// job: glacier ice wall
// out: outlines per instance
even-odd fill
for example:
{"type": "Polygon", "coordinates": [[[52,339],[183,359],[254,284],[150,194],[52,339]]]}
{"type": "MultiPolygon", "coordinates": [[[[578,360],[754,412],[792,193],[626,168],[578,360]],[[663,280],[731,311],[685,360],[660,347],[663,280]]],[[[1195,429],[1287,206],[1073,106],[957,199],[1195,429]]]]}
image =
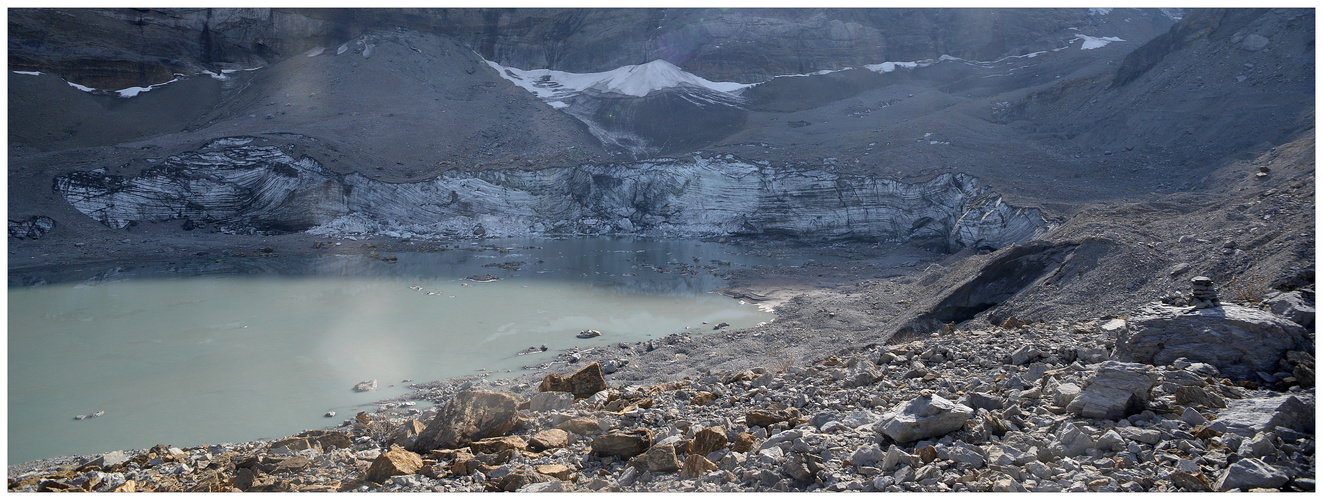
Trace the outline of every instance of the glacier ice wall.
{"type": "Polygon", "coordinates": [[[323,235],[371,235],[460,238],[557,234],[627,234],[694,238],[726,236],[824,241],[851,240],[896,242],[916,241],[953,251],[965,247],[992,248],[1028,241],[1048,226],[1039,209],[1012,207],[966,174],[941,174],[926,182],[912,184],[870,176],[840,174],[823,170],[763,166],[730,159],[693,157],[574,167],[449,173],[429,180],[410,183],[384,183],[358,174],[338,175],[309,158],[293,158],[275,146],[256,146],[243,137],[216,141],[201,150],[165,158],[133,178],[107,174],[102,169],[56,177],[53,188],[81,212],[113,228],[124,228],[138,221],[184,219],[240,231],[306,231],[323,235]]]}

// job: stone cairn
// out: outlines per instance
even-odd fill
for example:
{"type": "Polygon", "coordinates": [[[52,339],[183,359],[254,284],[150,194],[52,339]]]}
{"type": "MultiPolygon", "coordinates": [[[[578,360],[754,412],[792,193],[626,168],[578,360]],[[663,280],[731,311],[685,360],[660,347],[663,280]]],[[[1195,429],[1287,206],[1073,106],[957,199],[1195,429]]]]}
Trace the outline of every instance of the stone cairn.
{"type": "Polygon", "coordinates": [[[1211,279],[1204,276],[1196,276],[1191,280],[1192,290],[1192,294],[1191,303],[1198,309],[1220,307],[1220,301],[1211,279]]]}

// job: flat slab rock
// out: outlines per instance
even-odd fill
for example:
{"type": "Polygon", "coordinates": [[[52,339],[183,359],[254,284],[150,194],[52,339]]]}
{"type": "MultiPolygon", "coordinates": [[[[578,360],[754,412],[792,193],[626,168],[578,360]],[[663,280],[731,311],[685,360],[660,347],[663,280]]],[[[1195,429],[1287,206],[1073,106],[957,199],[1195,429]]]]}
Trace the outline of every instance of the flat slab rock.
{"type": "Polygon", "coordinates": [[[1238,380],[1248,379],[1256,372],[1274,373],[1278,361],[1286,351],[1299,349],[1304,345],[1305,331],[1299,324],[1268,312],[1230,304],[1212,308],[1198,309],[1171,306],[1157,303],[1146,306],[1129,318],[1117,344],[1113,359],[1157,365],[1169,365],[1178,358],[1213,365],[1225,375],[1238,380]]]}

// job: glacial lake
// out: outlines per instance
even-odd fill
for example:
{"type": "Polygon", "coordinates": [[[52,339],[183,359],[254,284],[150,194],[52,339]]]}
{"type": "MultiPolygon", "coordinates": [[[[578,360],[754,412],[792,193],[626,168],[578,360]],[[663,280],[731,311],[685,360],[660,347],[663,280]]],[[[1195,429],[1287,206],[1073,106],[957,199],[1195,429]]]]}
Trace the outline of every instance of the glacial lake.
{"type": "Polygon", "coordinates": [[[714,271],[763,264],[800,265],[813,259],[802,257],[755,257],[736,246],[693,241],[581,238],[493,241],[505,250],[473,244],[448,251],[424,253],[397,252],[395,264],[352,253],[311,257],[203,257],[129,266],[95,266],[11,275],[8,291],[8,462],[151,447],[156,444],[187,446],[280,437],[338,423],[378,400],[407,393],[407,380],[421,382],[468,375],[510,376],[547,361],[564,349],[643,341],[685,331],[700,333],[723,321],[738,329],[774,319],[756,306],[709,292],[724,285],[714,271]],[[369,378],[378,380],[379,390],[356,394],[351,387],[369,378]],[[574,336],[585,328],[604,333],[588,341],[574,336]],[[472,282],[466,276],[494,274],[498,282],[472,282]],[[518,351],[545,344],[549,351],[517,356],[518,351]],[[519,270],[488,265],[523,262],[519,270]],[[102,410],[101,417],[74,420],[102,410]]]}

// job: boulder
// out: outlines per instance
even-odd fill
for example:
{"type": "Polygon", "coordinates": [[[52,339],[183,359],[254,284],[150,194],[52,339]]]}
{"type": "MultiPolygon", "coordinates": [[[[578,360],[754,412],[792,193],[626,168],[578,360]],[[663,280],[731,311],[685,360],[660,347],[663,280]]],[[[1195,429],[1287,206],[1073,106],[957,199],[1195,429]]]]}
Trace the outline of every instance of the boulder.
{"type": "Polygon", "coordinates": [[[1157,373],[1149,366],[1137,363],[1124,363],[1116,361],[1107,361],[1099,365],[1094,376],[1088,380],[1084,389],[1066,407],[1068,411],[1087,418],[1106,419],[1119,419],[1141,410],[1144,404],[1149,398],[1149,392],[1158,379],[1157,373]]]}
{"type": "Polygon", "coordinates": [[[526,485],[516,490],[517,492],[536,493],[558,493],[572,491],[563,482],[556,480],[534,483],[526,485]]]}
{"type": "Polygon", "coordinates": [[[307,449],[312,449],[322,453],[339,448],[353,448],[353,443],[351,437],[343,432],[322,430],[311,430],[300,433],[293,437],[282,439],[271,443],[269,448],[273,450],[284,448],[294,452],[307,449]]]}
{"type": "Polygon", "coordinates": [[[458,448],[480,439],[503,435],[515,427],[518,421],[518,411],[519,401],[512,394],[481,391],[466,391],[456,395],[442,407],[417,440],[412,450],[427,451],[438,448],[458,448]]]}
{"type": "Polygon", "coordinates": [[[1056,386],[1051,393],[1054,405],[1062,407],[1066,407],[1070,405],[1081,392],[1081,388],[1077,385],[1073,383],[1063,383],[1056,386]]]}
{"type": "Polygon", "coordinates": [[[934,395],[929,397],[920,397],[897,405],[884,415],[874,429],[898,442],[911,442],[928,437],[941,436],[961,428],[974,412],[972,408],[945,399],[939,396],[934,395]]]}
{"type": "Polygon", "coordinates": [[[1168,365],[1178,358],[1210,364],[1232,379],[1245,380],[1256,372],[1274,373],[1277,361],[1285,351],[1302,348],[1306,330],[1298,324],[1265,311],[1234,305],[1201,309],[1192,309],[1152,303],[1127,320],[1127,327],[1122,332],[1113,355],[1113,360],[1139,362],[1156,365],[1168,365]]]}
{"type": "Polygon", "coordinates": [[[975,468],[982,468],[985,463],[983,452],[978,447],[961,441],[957,441],[945,449],[946,453],[949,459],[957,463],[969,464],[975,468]]]}
{"type": "Polygon", "coordinates": [[[569,433],[564,430],[558,429],[546,429],[536,433],[529,439],[528,444],[529,448],[535,451],[551,449],[562,448],[569,444],[569,433]]]}
{"type": "Polygon", "coordinates": [[[1299,431],[1313,433],[1314,429],[1314,405],[1312,401],[1306,402],[1293,395],[1286,395],[1277,397],[1258,399],[1245,399],[1232,401],[1218,415],[1216,421],[1226,425],[1226,431],[1250,438],[1260,432],[1270,431],[1279,426],[1299,431]]]}
{"type": "Polygon", "coordinates": [[[1010,356],[1010,364],[1017,365],[1022,365],[1042,355],[1042,353],[1032,345],[1025,345],[1014,351],[1010,356]]]}
{"type": "Polygon", "coordinates": [[[549,464],[547,465],[536,465],[535,469],[538,473],[554,477],[561,480],[569,480],[573,474],[574,470],[564,465],[554,464],[549,464]]]}
{"type": "Polygon", "coordinates": [[[1207,408],[1225,408],[1227,404],[1226,400],[1219,395],[1205,388],[1196,386],[1182,386],[1176,388],[1173,394],[1176,403],[1183,406],[1201,406],[1207,408]]]}
{"type": "Polygon", "coordinates": [[[656,473],[665,473],[674,472],[680,470],[680,463],[677,457],[674,444],[661,444],[652,447],[645,452],[640,456],[649,471],[656,473]]]}
{"type": "Polygon", "coordinates": [[[1287,474],[1275,467],[1267,464],[1256,458],[1246,458],[1238,461],[1225,470],[1213,486],[1216,491],[1227,491],[1239,489],[1248,491],[1253,488],[1278,488],[1287,483],[1290,479],[1287,474]]]}
{"type": "Polygon", "coordinates": [[[1284,293],[1274,291],[1266,294],[1261,303],[1275,314],[1286,318],[1308,329],[1314,327],[1315,306],[1312,298],[1308,298],[1300,291],[1284,293]]]}
{"type": "Polygon", "coordinates": [[[788,422],[793,426],[797,424],[801,418],[801,414],[799,410],[795,408],[786,406],[778,403],[773,405],[773,407],[768,409],[758,409],[747,412],[745,420],[747,426],[751,428],[760,426],[765,428],[779,422],[788,422]]]}
{"type": "Polygon", "coordinates": [[[594,454],[598,456],[614,456],[622,458],[629,458],[637,455],[652,447],[654,439],[654,433],[648,429],[641,428],[628,431],[615,430],[593,439],[591,446],[594,454]]]}
{"type": "Polygon", "coordinates": [[[500,478],[496,483],[496,487],[499,491],[510,492],[514,492],[531,485],[543,483],[550,483],[553,479],[550,477],[533,471],[525,470],[517,470],[500,478]]]}
{"type": "Polygon", "coordinates": [[[725,448],[729,442],[724,428],[719,426],[706,428],[695,433],[691,449],[691,453],[705,456],[715,451],[725,448]]]}
{"type": "Polygon", "coordinates": [[[577,400],[587,398],[600,391],[608,389],[600,363],[595,362],[585,366],[567,377],[555,374],[548,374],[539,386],[539,391],[544,392],[555,391],[572,393],[577,400]]]}
{"type": "Polygon", "coordinates": [[[758,440],[753,434],[746,432],[742,432],[737,435],[735,442],[731,446],[732,451],[740,453],[746,453],[751,449],[752,449],[758,440]]]}
{"type": "Polygon", "coordinates": [[[841,380],[841,385],[845,387],[858,387],[870,385],[883,377],[883,372],[872,362],[863,358],[853,358],[847,363],[844,376],[841,380]]]}
{"type": "Polygon", "coordinates": [[[393,476],[413,474],[423,467],[422,458],[417,454],[392,445],[388,451],[379,455],[369,467],[366,476],[367,480],[378,483],[382,483],[388,480],[393,476]]]}
{"type": "Polygon", "coordinates": [[[885,458],[885,453],[877,443],[871,443],[855,450],[848,458],[849,463],[860,466],[872,466],[885,458]]]}
{"type": "Polygon", "coordinates": [[[698,477],[705,473],[715,471],[719,469],[717,465],[707,459],[703,456],[695,454],[691,454],[685,460],[679,475],[680,479],[688,479],[698,477]]]}
{"type": "Polygon", "coordinates": [[[702,406],[714,402],[717,398],[713,393],[705,391],[700,391],[691,398],[690,403],[694,405],[702,406]]]}
{"type": "Polygon", "coordinates": [[[984,393],[975,392],[966,395],[958,402],[973,409],[999,410],[1004,407],[1004,402],[1001,397],[984,393]]]}
{"type": "Polygon", "coordinates": [[[527,441],[517,436],[501,436],[482,439],[469,444],[470,449],[477,453],[497,453],[502,451],[511,449],[521,451],[528,447],[527,441]]]}
{"type": "Polygon", "coordinates": [[[580,435],[592,435],[601,434],[604,430],[602,425],[597,419],[590,417],[578,417],[562,422],[554,427],[557,429],[580,435]]]}
{"type": "Polygon", "coordinates": [[[375,391],[378,385],[377,380],[373,379],[373,380],[364,381],[360,382],[353,387],[354,392],[364,392],[375,391]]]}
{"type": "Polygon", "coordinates": [[[1115,452],[1121,452],[1126,450],[1127,446],[1123,437],[1114,429],[1106,431],[1097,441],[1095,446],[1099,449],[1108,450],[1115,452]]]}
{"type": "Polygon", "coordinates": [[[535,412],[546,412],[551,411],[566,410],[572,407],[574,400],[574,394],[567,392],[560,392],[551,391],[547,392],[540,392],[529,398],[529,410],[535,412]]]}
{"type": "Polygon", "coordinates": [[[798,453],[789,459],[784,467],[782,472],[801,484],[808,483],[814,483],[817,479],[817,473],[824,469],[821,459],[814,455],[807,453],[798,453]]]}
{"type": "Polygon", "coordinates": [[[391,443],[406,449],[411,449],[416,442],[418,437],[425,431],[425,424],[415,419],[409,419],[400,426],[391,436],[391,443]]]}
{"type": "Polygon", "coordinates": [[[1084,454],[1088,448],[1095,448],[1096,445],[1093,439],[1083,430],[1071,423],[1067,423],[1058,431],[1055,444],[1051,445],[1050,450],[1055,454],[1062,457],[1074,457],[1084,454]]]}

